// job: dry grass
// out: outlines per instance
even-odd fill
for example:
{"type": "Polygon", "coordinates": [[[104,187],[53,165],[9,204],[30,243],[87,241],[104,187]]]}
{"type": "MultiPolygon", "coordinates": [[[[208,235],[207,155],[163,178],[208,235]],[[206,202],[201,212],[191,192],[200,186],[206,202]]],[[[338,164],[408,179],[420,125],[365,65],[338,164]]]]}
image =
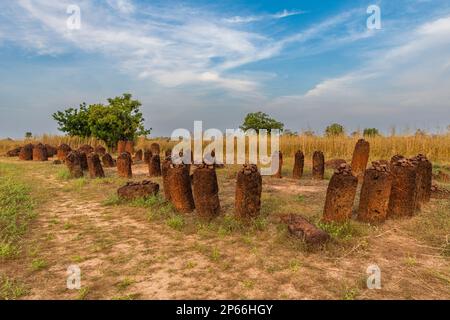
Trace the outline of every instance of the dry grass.
{"type": "MultiPolygon", "coordinates": [[[[371,160],[388,159],[395,154],[401,154],[408,157],[423,153],[434,162],[448,162],[450,158],[450,134],[444,135],[425,136],[419,135],[413,136],[371,137],[367,138],[371,145],[371,160]]],[[[302,135],[298,136],[282,136],[281,141],[281,149],[286,157],[293,157],[297,150],[301,150],[308,156],[312,155],[314,151],[319,150],[323,151],[326,158],[339,158],[350,159],[352,155],[355,144],[358,138],[345,136],[337,137],[320,137],[302,135]]],[[[43,136],[21,141],[0,140],[0,153],[4,153],[12,148],[23,145],[25,142],[33,143],[38,141],[56,146],[62,143],[66,143],[76,148],[83,144],[100,145],[104,145],[104,143],[95,139],[85,139],[73,137],[50,135],[43,136]]],[[[174,146],[176,142],[170,142],[168,138],[147,139],[142,137],[137,139],[136,143],[136,147],[142,149],[150,147],[151,143],[156,142],[160,144],[163,151],[174,146]]]]}
{"type": "MultiPolygon", "coordinates": [[[[221,215],[212,221],[201,220],[194,215],[177,215],[161,196],[146,201],[120,202],[114,197],[117,188],[126,181],[117,177],[115,168],[106,168],[106,179],[64,179],[59,174],[62,168],[50,163],[22,162],[15,159],[0,158],[0,163],[4,163],[21,173],[21,179],[32,187],[31,195],[37,199],[36,217],[20,244],[22,249],[20,254],[0,265],[1,298],[55,299],[252,299],[444,299],[449,297],[450,262],[448,252],[448,241],[450,213],[448,200],[435,200],[418,215],[409,220],[389,221],[384,225],[375,227],[353,221],[347,224],[322,226],[333,235],[333,242],[320,250],[312,250],[296,239],[289,236],[286,226],[280,223],[280,215],[287,213],[300,214],[315,222],[321,218],[327,181],[311,181],[310,170],[311,163],[307,160],[305,176],[301,181],[263,177],[262,216],[249,225],[245,225],[233,218],[235,178],[239,166],[229,166],[217,171],[220,187],[221,215]],[[78,291],[65,289],[66,269],[72,263],[79,265],[82,271],[82,289],[78,291]],[[382,270],[382,290],[369,290],[364,286],[367,266],[376,263],[382,270]]],[[[134,181],[147,178],[145,164],[133,165],[134,181]]],[[[287,178],[292,171],[292,158],[287,158],[283,172],[287,178]]],[[[161,178],[151,179],[161,184],[161,178]]]]}

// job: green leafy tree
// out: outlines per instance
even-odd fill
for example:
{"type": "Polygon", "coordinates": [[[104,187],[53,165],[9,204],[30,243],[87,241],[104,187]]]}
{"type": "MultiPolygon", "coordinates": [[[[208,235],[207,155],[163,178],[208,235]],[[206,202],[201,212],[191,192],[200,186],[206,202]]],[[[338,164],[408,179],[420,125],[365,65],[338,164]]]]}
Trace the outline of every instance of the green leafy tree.
{"type": "Polygon", "coordinates": [[[375,128],[365,128],[363,132],[363,135],[366,137],[370,137],[379,136],[380,134],[379,135],[379,130],[375,128]]]}
{"type": "Polygon", "coordinates": [[[32,138],[32,132],[26,132],[25,134],[25,138],[28,139],[32,138]]]}
{"type": "Polygon", "coordinates": [[[78,136],[84,138],[92,136],[91,130],[89,126],[88,120],[89,116],[89,109],[86,104],[87,103],[82,103],[78,109],[72,108],[67,109],[63,111],[59,111],[53,114],[53,118],[57,121],[59,130],[66,133],[70,136],[78,136]]]}
{"type": "Polygon", "coordinates": [[[266,129],[270,133],[272,129],[277,129],[281,131],[284,129],[284,123],[279,122],[272,118],[268,114],[261,112],[257,112],[255,113],[250,113],[245,117],[244,122],[240,127],[244,131],[251,129],[257,130],[266,129]]]}
{"type": "Polygon", "coordinates": [[[85,104],[80,105],[80,109],[75,109],[71,108],[64,111],[53,114],[53,118],[58,122],[60,130],[72,136],[93,137],[104,141],[109,148],[114,148],[119,140],[133,140],[139,136],[144,136],[150,134],[151,129],[146,130],[144,126],[144,119],[140,109],[141,103],[137,100],[133,100],[131,94],[124,94],[121,96],[108,99],[108,105],[98,104],[89,105],[87,108],[85,104]]]}
{"type": "Polygon", "coordinates": [[[345,134],[345,130],[343,126],[337,123],[333,123],[326,128],[325,133],[326,136],[338,136],[343,135],[345,134]]]}

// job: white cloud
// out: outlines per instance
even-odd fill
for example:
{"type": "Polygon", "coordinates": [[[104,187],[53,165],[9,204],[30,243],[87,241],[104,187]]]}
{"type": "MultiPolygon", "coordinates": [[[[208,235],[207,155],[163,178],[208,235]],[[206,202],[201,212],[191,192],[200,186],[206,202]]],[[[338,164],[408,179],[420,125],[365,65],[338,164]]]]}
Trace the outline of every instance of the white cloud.
{"type": "MultiPolygon", "coordinates": [[[[365,121],[367,125],[376,124],[383,126],[388,126],[392,124],[418,122],[422,125],[429,125],[430,121],[438,122],[450,116],[450,109],[448,103],[450,99],[450,73],[445,69],[449,67],[450,45],[450,16],[424,24],[411,32],[403,33],[404,43],[400,43],[396,46],[376,51],[363,67],[338,77],[324,80],[304,94],[285,96],[276,98],[266,104],[266,108],[284,115],[289,114],[299,114],[313,122],[323,124],[333,119],[345,122],[365,121]]],[[[291,121],[295,121],[296,117],[291,117],[291,121]]]]}
{"type": "Polygon", "coordinates": [[[305,11],[296,10],[294,11],[289,11],[285,9],[285,10],[282,11],[274,14],[256,15],[246,16],[236,16],[229,18],[224,19],[225,22],[239,24],[256,22],[265,20],[276,19],[280,19],[292,16],[300,15],[306,13],[305,11]]]}
{"type": "MultiPolygon", "coordinates": [[[[10,19],[5,24],[10,34],[9,39],[39,54],[49,54],[53,55],[79,50],[102,54],[123,71],[144,79],[148,78],[161,85],[170,87],[188,84],[208,84],[233,91],[249,92],[258,90],[260,85],[259,80],[236,75],[235,68],[279,55],[285,46],[297,42],[304,42],[315,37],[323,36],[326,31],[349,19],[351,14],[340,15],[303,31],[297,35],[282,39],[274,39],[266,35],[252,31],[246,31],[241,28],[222,21],[215,14],[178,6],[153,8],[149,7],[139,8],[130,0],[108,0],[109,8],[87,0],[78,1],[82,16],[82,29],[71,31],[66,28],[66,8],[73,1],[63,0],[57,2],[49,0],[19,0],[14,3],[0,4],[0,9],[5,6],[8,12],[12,12],[10,19]],[[142,14],[147,14],[148,19],[136,19],[129,15],[120,17],[121,14],[131,14],[137,10],[142,14]]],[[[278,19],[303,13],[299,11],[285,11],[265,16],[265,18],[278,19]]]]}
{"type": "Polygon", "coordinates": [[[126,14],[131,14],[135,12],[135,7],[131,1],[129,0],[107,0],[108,5],[109,5],[116,10],[117,10],[121,13],[126,14]]]}

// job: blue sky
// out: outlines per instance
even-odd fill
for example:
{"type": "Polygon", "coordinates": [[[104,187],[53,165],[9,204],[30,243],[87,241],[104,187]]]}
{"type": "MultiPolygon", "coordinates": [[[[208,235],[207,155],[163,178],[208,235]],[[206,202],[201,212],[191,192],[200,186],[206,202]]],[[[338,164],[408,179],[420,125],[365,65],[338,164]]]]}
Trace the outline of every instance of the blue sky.
{"type": "Polygon", "coordinates": [[[386,132],[394,125],[398,130],[422,128],[432,131],[444,130],[450,121],[450,1],[436,0],[356,1],[221,1],[214,4],[210,1],[76,0],[19,0],[0,2],[0,137],[22,137],[27,130],[36,134],[57,133],[56,123],[51,119],[52,112],[81,104],[104,102],[107,98],[129,92],[142,102],[147,126],[153,128],[153,135],[169,135],[176,128],[192,128],[194,120],[203,120],[205,128],[237,128],[247,112],[264,111],[275,117],[292,130],[312,129],[320,133],[328,123],[337,122],[344,124],[349,132],[358,128],[376,127],[386,132]],[[381,8],[382,30],[367,30],[367,7],[374,4],[381,8]],[[81,10],[81,30],[69,30],[66,25],[68,17],[67,6],[77,4],[81,10]]]}

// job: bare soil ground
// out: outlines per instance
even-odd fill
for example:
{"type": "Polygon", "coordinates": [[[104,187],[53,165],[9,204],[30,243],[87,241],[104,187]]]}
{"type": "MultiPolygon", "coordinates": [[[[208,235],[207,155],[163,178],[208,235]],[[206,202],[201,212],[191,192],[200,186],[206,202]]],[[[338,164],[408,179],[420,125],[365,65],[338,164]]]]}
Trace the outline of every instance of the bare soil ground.
{"type": "MultiPolygon", "coordinates": [[[[288,213],[301,214],[316,223],[321,217],[328,181],[312,181],[308,170],[300,182],[289,178],[277,179],[264,176],[262,217],[248,226],[233,219],[235,173],[239,167],[233,166],[218,170],[222,216],[212,221],[201,221],[193,215],[178,215],[161,198],[145,202],[122,203],[115,198],[116,189],[127,181],[116,177],[116,168],[105,169],[106,179],[65,179],[64,168],[51,163],[21,162],[14,159],[0,158],[0,164],[9,163],[17,167],[22,179],[32,186],[32,196],[37,200],[36,215],[21,242],[20,255],[0,261],[0,276],[23,288],[17,298],[26,299],[450,299],[450,199],[433,200],[421,213],[410,219],[390,221],[380,226],[370,226],[353,221],[343,226],[324,226],[333,236],[332,242],[323,248],[314,250],[288,235],[286,226],[280,222],[280,215],[288,213]],[[366,284],[366,268],[373,264],[379,265],[382,273],[382,290],[368,290],[366,284]],[[81,268],[81,290],[66,289],[67,267],[74,264],[81,268]]],[[[144,164],[137,164],[133,166],[136,181],[145,179],[147,170],[144,164]]],[[[283,174],[287,177],[291,176],[292,164],[287,158],[283,174]]],[[[151,178],[162,186],[161,178],[151,178]]]]}

